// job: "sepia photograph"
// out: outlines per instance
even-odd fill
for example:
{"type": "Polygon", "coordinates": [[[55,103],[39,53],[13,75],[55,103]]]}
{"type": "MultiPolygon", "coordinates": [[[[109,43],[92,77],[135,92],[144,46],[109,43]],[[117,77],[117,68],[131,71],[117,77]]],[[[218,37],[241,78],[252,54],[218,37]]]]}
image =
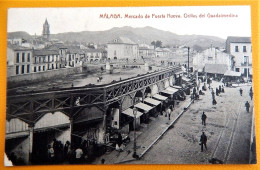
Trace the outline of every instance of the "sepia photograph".
{"type": "Polygon", "coordinates": [[[9,8],[7,15],[7,54],[6,59],[7,75],[5,141],[5,166],[96,164],[256,164],[256,149],[252,55],[251,20],[251,6],[153,6],[155,7],[103,7],[37,8],[9,8]]]}

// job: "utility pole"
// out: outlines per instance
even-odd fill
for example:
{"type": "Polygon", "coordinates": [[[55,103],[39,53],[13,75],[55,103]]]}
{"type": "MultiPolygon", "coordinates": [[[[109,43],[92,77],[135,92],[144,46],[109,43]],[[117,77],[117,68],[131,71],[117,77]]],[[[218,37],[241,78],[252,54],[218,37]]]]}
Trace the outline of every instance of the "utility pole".
{"type": "Polygon", "coordinates": [[[187,73],[189,79],[189,55],[190,47],[188,47],[188,66],[187,73]]]}

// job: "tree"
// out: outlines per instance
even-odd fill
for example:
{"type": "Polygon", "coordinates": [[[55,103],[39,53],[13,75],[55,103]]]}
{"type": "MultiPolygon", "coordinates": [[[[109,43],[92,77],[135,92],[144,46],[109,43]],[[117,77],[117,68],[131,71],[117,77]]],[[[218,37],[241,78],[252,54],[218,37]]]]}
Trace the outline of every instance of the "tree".
{"type": "Polygon", "coordinates": [[[151,44],[155,46],[157,48],[158,47],[162,47],[162,41],[158,40],[156,41],[152,41],[151,44]]]}

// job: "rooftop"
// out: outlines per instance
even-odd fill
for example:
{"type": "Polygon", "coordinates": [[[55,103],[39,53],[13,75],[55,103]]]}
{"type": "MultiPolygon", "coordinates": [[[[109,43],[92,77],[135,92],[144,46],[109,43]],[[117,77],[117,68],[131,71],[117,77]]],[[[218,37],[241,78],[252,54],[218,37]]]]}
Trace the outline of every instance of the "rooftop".
{"type": "Polygon", "coordinates": [[[227,36],[227,41],[231,43],[233,42],[234,43],[251,43],[251,37],[241,37],[229,36],[228,38],[227,36]]]}
{"type": "Polygon", "coordinates": [[[41,50],[34,50],[34,55],[37,56],[53,55],[55,54],[55,55],[59,54],[59,52],[55,50],[49,50],[43,49],[41,50]]]}
{"type": "Polygon", "coordinates": [[[127,37],[120,37],[113,40],[114,41],[107,43],[110,44],[131,44],[135,45],[136,43],[131,40],[127,37]]]}

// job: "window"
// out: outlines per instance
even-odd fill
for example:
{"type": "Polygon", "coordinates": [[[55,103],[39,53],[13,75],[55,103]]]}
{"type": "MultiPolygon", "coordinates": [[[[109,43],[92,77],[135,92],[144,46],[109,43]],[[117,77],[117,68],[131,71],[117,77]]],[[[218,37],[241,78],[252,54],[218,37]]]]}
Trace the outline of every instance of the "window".
{"type": "Polygon", "coordinates": [[[239,50],[238,46],[235,46],[235,52],[239,52],[239,50]]]}
{"type": "Polygon", "coordinates": [[[21,75],[22,74],[24,74],[25,70],[25,65],[22,65],[21,75]]]}
{"type": "Polygon", "coordinates": [[[41,66],[38,66],[38,70],[41,71],[41,66]]]}
{"type": "Polygon", "coordinates": [[[34,72],[37,72],[37,67],[35,65],[34,70],[34,72]]]}
{"type": "Polygon", "coordinates": [[[16,53],[16,63],[17,63],[21,62],[19,60],[20,55],[19,57],[19,53],[16,53]]]}
{"type": "Polygon", "coordinates": [[[19,66],[16,66],[16,74],[19,74],[19,66]]]}
{"type": "Polygon", "coordinates": [[[48,64],[48,70],[50,70],[50,64],[48,64]]]}
{"type": "Polygon", "coordinates": [[[48,62],[50,62],[50,56],[48,56],[48,62]]]}
{"type": "Polygon", "coordinates": [[[27,62],[30,62],[30,53],[28,53],[27,56],[27,62]]]}
{"type": "Polygon", "coordinates": [[[46,71],[45,66],[43,66],[43,71],[46,71]]]}
{"type": "Polygon", "coordinates": [[[236,68],[236,72],[240,72],[240,68],[236,68]]]}
{"type": "Polygon", "coordinates": [[[244,56],[244,64],[248,64],[249,60],[248,62],[249,57],[248,56],[244,56]]]}
{"type": "Polygon", "coordinates": [[[35,63],[37,63],[37,57],[33,58],[35,59],[35,63]]]}
{"type": "Polygon", "coordinates": [[[22,62],[25,62],[25,53],[22,53],[22,62]]]}
{"type": "Polygon", "coordinates": [[[27,73],[30,73],[30,65],[27,65],[27,73]]]}
{"type": "Polygon", "coordinates": [[[247,52],[246,47],[247,46],[243,46],[243,52],[247,52]]]}

